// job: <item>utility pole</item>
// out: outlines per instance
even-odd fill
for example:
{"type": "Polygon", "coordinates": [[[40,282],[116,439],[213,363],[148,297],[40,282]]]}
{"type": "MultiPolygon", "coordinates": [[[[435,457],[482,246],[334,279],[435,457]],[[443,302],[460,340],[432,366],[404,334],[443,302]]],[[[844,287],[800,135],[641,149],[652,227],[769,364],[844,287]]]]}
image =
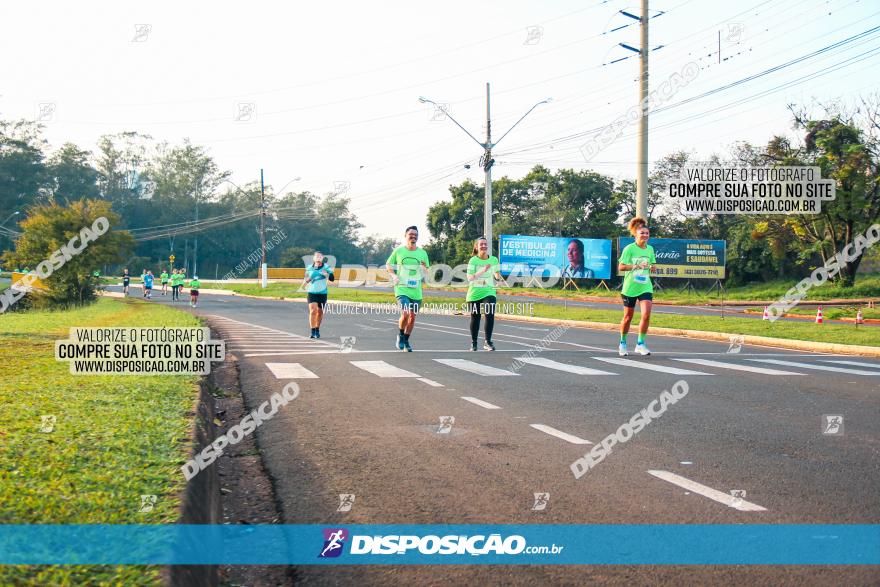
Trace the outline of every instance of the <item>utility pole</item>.
{"type": "Polygon", "coordinates": [[[647,204],[648,190],[648,104],[649,74],[648,55],[649,51],[648,8],[648,0],[641,0],[640,38],[640,75],[639,102],[642,110],[642,114],[639,120],[639,129],[638,133],[639,147],[637,162],[637,190],[636,215],[647,220],[648,216],[647,204]]]}
{"type": "Polygon", "coordinates": [[[488,254],[492,254],[492,222],[493,220],[491,168],[494,163],[491,153],[492,148],[491,135],[490,96],[490,85],[487,81],[486,86],[486,135],[485,150],[483,158],[483,165],[485,172],[485,178],[484,227],[484,234],[488,243],[488,254]]]}
{"type": "MultiPolygon", "coordinates": [[[[197,265],[198,243],[198,232],[196,232],[194,237],[193,270],[192,276],[197,276],[197,265]]],[[[195,208],[195,220],[196,228],[198,225],[198,218],[199,188],[196,189],[195,208]]]]}
{"type": "Polygon", "coordinates": [[[485,181],[484,192],[485,196],[484,209],[484,234],[488,242],[488,253],[492,254],[492,199],[491,168],[494,163],[492,156],[492,149],[526,117],[539,105],[551,102],[553,98],[548,98],[534,105],[506,132],[493,144],[491,140],[490,94],[490,84],[486,83],[486,106],[487,128],[486,142],[482,143],[478,140],[447,112],[444,107],[432,100],[419,96],[419,102],[432,104],[437,108],[443,110],[446,116],[480,146],[484,151],[481,162],[485,172],[485,181]]]}
{"type": "Polygon", "coordinates": [[[265,195],[264,184],[264,174],[262,168],[260,172],[261,178],[261,188],[260,211],[260,233],[262,257],[261,266],[261,287],[265,289],[268,285],[266,252],[265,229],[265,208],[264,199],[265,195]]]}

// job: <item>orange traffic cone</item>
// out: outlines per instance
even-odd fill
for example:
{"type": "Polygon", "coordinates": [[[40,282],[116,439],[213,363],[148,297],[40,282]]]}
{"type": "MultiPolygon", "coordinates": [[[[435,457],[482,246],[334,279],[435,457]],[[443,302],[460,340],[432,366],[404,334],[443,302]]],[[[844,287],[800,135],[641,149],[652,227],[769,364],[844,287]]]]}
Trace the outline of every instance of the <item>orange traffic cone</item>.
{"type": "Polygon", "coordinates": [[[765,307],[763,313],[763,315],[762,320],[766,321],[769,320],[769,314],[768,309],[769,308],[765,307]]]}
{"type": "Polygon", "coordinates": [[[817,312],[815,323],[820,324],[824,323],[823,322],[823,317],[822,310],[821,306],[819,306],[817,312]]]}
{"type": "Polygon", "coordinates": [[[863,324],[864,324],[864,322],[861,309],[858,309],[856,319],[856,325],[863,324]]]}

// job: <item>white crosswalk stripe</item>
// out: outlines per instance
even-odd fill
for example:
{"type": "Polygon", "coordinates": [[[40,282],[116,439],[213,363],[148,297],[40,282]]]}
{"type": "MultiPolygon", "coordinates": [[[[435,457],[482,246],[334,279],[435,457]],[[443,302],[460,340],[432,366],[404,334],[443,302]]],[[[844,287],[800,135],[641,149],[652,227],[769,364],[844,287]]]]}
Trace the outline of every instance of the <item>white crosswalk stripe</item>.
{"type": "Polygon", "coordinates": [[[824,371],[844,373],[856,375],[876,376],[880,376],[880,371],[869,371],[847,368],[805,363],[790,361],[771,359],[748,359],[754,361],[785,366],[824,371]]]}
{"type": "Polygon", "coordinates": [[[678,375],[706,375],[710,376],[713,374],[696,371],[638,361],[620,358],[592,357],[596,360],[623,366],[660,372],[678,375]]]}
{"type": "Polygon", "coordinates": [[[421,378],[421,375],[396,367],[384,361],[349,361],[352,365],[383,378],[421,378]]]}
{"type": "Polygon", "coordinates": [[[304,367],[299,363],[264,363],[277,379],[316,379],[319,377],[316,374],[304,367]]]}
{"type": "Polygon", "coordinates": [[[704,359],[674,358],[673,360],[684,362],[691,363],[708,367],[713,367],[750,372],[774,376],[792,375],[799,376],[805,374],[794,372],[734,363],[728,363],[704,359]]]}
{"type": "Polygon", "coordinates": [[[482,376],[518,376],[519,374],[514,372],[482,364],[467,360],[459,359],[433,359],[435,361],[453,368],[476,374],[482,376]]]}
{"type": "Polygon", "coordinates": [[[616,375],[616,373],[594,369],[578,365],[573,365],[559,362],[549,359],[541,357],[521,357],[515,360],[525,363],[579,375],[616,375]]]}

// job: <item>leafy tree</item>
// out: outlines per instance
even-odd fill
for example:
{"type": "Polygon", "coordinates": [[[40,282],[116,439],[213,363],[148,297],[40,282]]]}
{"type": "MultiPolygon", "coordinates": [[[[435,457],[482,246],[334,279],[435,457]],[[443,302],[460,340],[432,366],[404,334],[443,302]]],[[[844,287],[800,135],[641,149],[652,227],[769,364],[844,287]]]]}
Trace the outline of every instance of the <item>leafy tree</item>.
{"type": "Polygon", "coordinates": [[[93,155],[88,151],[82,150],[72,143],[66,143],[48,159],[48,172],[51,179],[51,194],[54,201],[59,202],[70,202],[81,199],[94,199],[100,196],[98,184],[99,172],[88,162],[93,155]]]}
{"type": "Polygon", "coordinates": [[[126,251],[132,247],[133,241],[128,232],[113,229],[119,222],[119,216],[111,211],[111,204],[104,200],[80,200],[63,207],[54,203],[35,207],[21,224],[23,232],[15,242],[15,250],[4,254],[4,261],[12,265],[35,268],[48,290],[44,296],[50,305],[62,306],[86,304],[94,299],[97,280],[92,274],[95,269],[109,263],[115,263],[125,258],[126,251]],[[84,231],[94,229],[96,219],[106,218],[110,227],[105,234],[93,234],[94,240],[83,246],[84,231]],[[59,255],[56,251],[68,247],[74,237],[73,247],[82,248],[79,253],[71,252],[59,255]],[[46,279],[42,279],[41,273],[52,273],[46,279]]]}
{"type": "MultiPolygon", "coordinates": [[[[880,218],[880,140],[871,132],[878,128],[876,122],[880,117],[880,102],[866,105],[867,128],[862,128],[855,116],[846,116],[833,108],[825,108],[825,118],[813,119],[803,112],[795,112],[795,127],[805,133],[802,145],[794,146],[784,139],[776,137],[768,144],[767,156],[781,165],[819,166],[823,178],[836,180],[836,200],[822,202],[822,213],[811,215],[794,215],[768,220],[764,232],[783,239],[788,230],[794,237],[790,242],[796,245],[802,260],[816,254],[824,264],[880,218]]],[[[862,256],[841,265],[838,281],[842,287],[852,287],[862,256]]]]}

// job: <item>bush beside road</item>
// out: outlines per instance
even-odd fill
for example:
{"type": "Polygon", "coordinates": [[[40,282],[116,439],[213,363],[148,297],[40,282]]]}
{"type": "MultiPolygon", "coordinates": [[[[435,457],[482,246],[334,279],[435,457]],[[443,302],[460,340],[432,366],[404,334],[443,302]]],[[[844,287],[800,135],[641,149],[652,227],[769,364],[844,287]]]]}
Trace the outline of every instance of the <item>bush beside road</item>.
{"type": "MultiPolygon", "coordinates": [[[[184,312],[135,300],[100,299],[96,304],[74,310],[13,313],[0,317],[0,363],[4,366],[0,389],[0,492],[0,524],[160,524],[177,523],[184,480],[179,468],[186,459],[198,376],[76,376],[69,373],[68,363],[54,360],[54,340],[68,338],[69,327],[102,326],[199,326],[198,321],[184,312]],[[141,512],[141,495],[156,495],[151,511],[141,512]],[[51,432],[40,432],[45,414],[56,418],[51,432]]],[[[161,585],[160,567],[0,566],[0,584],[90,584],[161,585]]]]}

